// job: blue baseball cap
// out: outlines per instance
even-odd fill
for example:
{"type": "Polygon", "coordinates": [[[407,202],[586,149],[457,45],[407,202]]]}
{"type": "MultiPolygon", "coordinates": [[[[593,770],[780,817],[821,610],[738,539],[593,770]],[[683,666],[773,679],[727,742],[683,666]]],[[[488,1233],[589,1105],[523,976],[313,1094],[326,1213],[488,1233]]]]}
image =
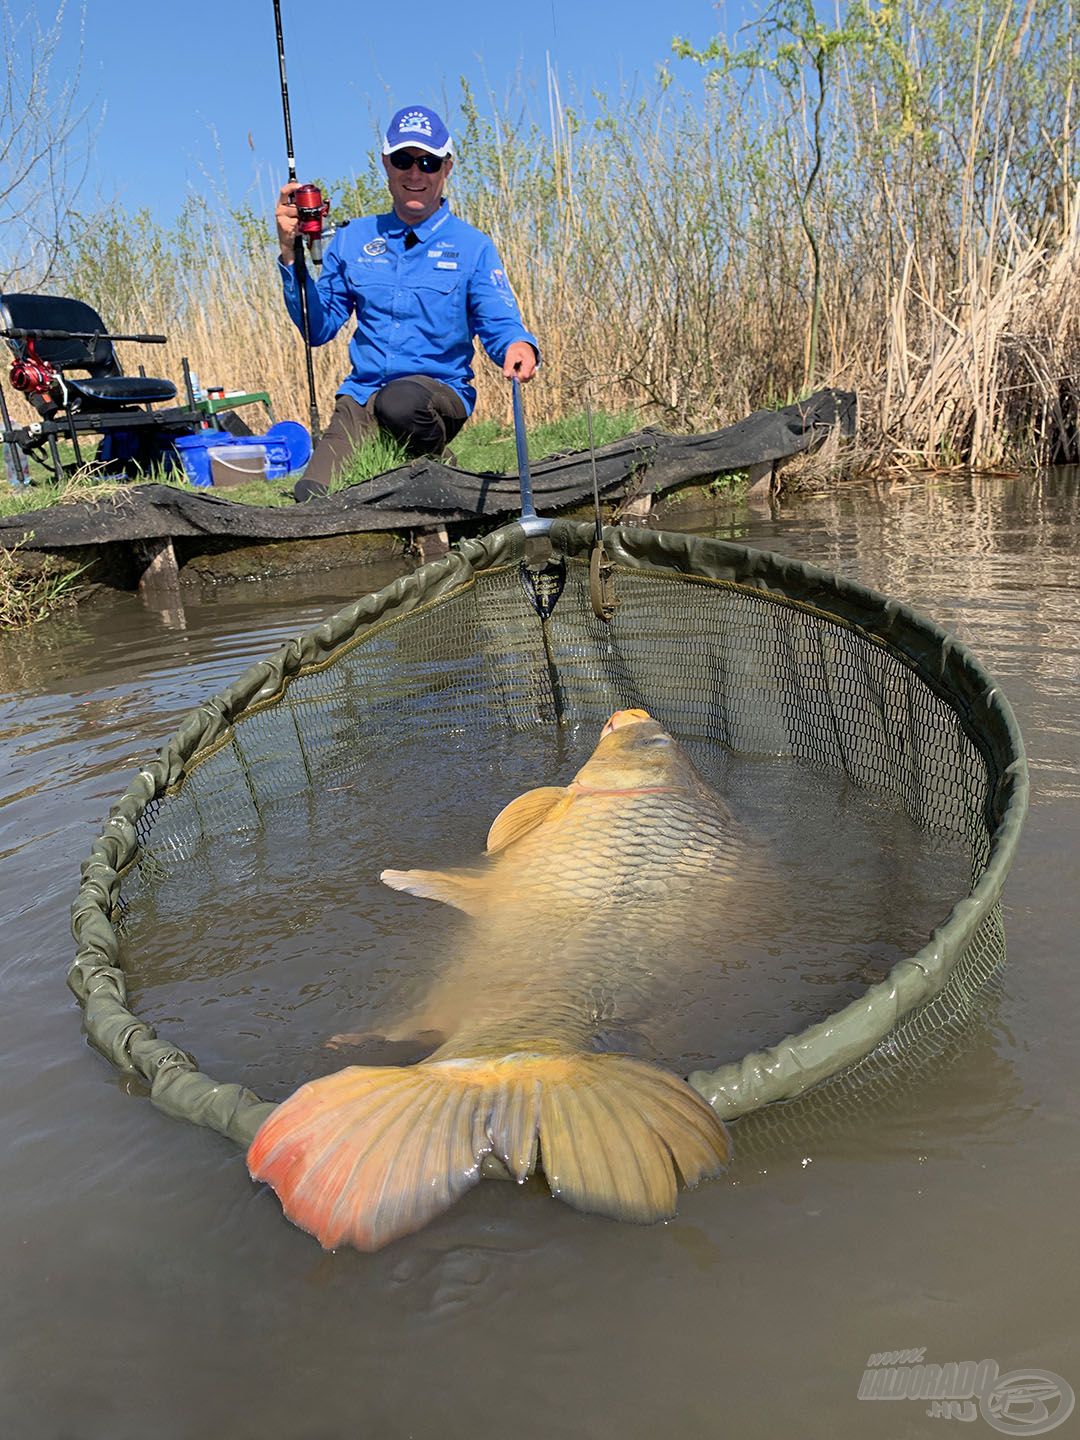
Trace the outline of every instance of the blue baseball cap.
{"type": "Polygon", "coordinates": [[[405,147],[416,147],[442,158],[453,153],[451,137],[443,121],[436,112],[422,105],[410,105],[399,110],[392,118],[386,132],[381,153],[386,155],[405,147]]]}

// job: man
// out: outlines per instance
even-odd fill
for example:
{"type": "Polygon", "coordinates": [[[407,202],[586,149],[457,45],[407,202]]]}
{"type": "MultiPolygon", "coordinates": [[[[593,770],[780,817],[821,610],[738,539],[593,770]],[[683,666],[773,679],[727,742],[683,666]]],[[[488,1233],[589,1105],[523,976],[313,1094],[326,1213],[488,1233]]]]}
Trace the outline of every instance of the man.
{"type": "MultiPolygon", "coordinates": [[[[382,156],[393,206],[391,212],[345,222],[330,241],[318,283],[308,274],[307,291],[310,338],[314,346],[329,342],[354,313],[358,324],[348,347],[353,368],[338,390],[333,416],[294,492],[298,501],[326,494],[329,481],[363,439],[381,429],[404,444],[409,455],[439,454],[465,423],[476,400],[471,367],[474,335],[507,378],[532,379],[540,357],[537,342],[526,329],[492,240],[454,215],[442,193],[453,168],[452,139],[437,113],[416,104],[396,112],[387,129],[382,156]]],[[[301,316],[294,262],[298,215],[291,199],[296,181],[283,185],[275,213],[286,307],[299,328],[301,316]]]]}

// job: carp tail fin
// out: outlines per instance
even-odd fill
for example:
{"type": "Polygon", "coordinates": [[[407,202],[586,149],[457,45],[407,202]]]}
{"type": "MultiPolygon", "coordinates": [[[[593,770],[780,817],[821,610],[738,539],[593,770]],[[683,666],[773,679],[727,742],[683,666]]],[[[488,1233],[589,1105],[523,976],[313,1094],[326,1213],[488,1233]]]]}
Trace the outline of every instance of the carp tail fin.
{"type": "Polygon", "coordinates": [[[247,1162],[251,1178],[268,1182],[277,1194],[287,1217],[331,1250],[346,1242],[369,1252],[421,1227],[478,1181],[483,1149],[468,1092],[423,1063],[413,1066],[354,1066],[305,1084],[270,1114],[248,1147],[247,1162]]]}
{"type": "Polygon", "coordinates": [[[688,1187],[720,1173],[730,1160],[731,1148],[727,1128],[705,1100],[684,1081],[668,1071],[630,1057],[603,1053],[572,1055],[559,1059],[566,1072],[542,1088],[539,1137],[542,1167],[553,1194],[579,1209],[623,1220],[647,1223],[674,1216],[679,1179],[688,1187]]]}
{"type": "Polygon", "coordinates": [[[674,1214],[678,1180],[691,1185],[722,1170],[731,1153],[726,1128],[704,1100],[677,1076],[621,1055],[559,1054],[511,1054],[498,1059],[438,1059],[407,1067],[352,1067],[305,1085],[270,1114],[254,1138],[246,1157],[252,1178],[270,1183],[289,1218],[330,1250],[345,1242],[372,1251],[423,1226],[478,1182],[483,1157],[494,1153],[519,1182],[536,1167],[538,1150],[552,1193],[578,1208],[618,1219],[651,1222],[674,1214]]]}

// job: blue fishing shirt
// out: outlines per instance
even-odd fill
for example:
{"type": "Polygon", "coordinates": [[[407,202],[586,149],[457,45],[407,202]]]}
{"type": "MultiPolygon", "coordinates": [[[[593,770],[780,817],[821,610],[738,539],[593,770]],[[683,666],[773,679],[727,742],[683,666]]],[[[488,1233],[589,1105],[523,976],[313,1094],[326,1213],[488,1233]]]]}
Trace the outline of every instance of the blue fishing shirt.
{"type": "MultiPolygon", "coordinates": [[[[316,282],[309,271],[306,283],[311,344],[324,345],[355,314],[357,325],[348,348],[353,368],[337,391],[362,404],[390,380],[420,373],[445,383],[458,394],[471,414],[477,396],[472,384],[473,337],[478,337],[491,360],[501,367],[510,343],[526,340],[539,352],[537,340],[527,331],[495,246],[488,236],[455,216],[444,199],[430,219],[410,228],[392,212],[349,221],[338,229],[326,249],[321,275],[316,282]],[[404,244],[411,230],[419,243],[404,244]]],[[[298,329],[302,322],[295,268],[279,261],[286,306],[298,329]]]]}

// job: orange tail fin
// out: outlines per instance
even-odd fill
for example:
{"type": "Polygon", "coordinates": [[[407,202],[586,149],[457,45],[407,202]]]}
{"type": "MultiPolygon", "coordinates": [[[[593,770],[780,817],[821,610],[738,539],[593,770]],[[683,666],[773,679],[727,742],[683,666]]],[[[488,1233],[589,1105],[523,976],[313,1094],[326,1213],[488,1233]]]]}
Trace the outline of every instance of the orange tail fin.
{"type": "Polygon", "coordinates": [[[678,1178],[688,1185],[721,1172],[731,1153],[726,1128],[703,1099],[676,1076],[634,1059],[606,1054],[514,1055],[494,1060],[440,1060],[409,1067],[352,1067],[305,1085],[269,1115],[251,1143],[247,1161],[252,1178],[269,1182],[280,1198],[287,1217],[332,1249],[345,1242],[370,1251],[419,1228],[478,1182],[482,1159],[493,1152],[521,1182],[540,1159],[553,1194],[582,1210],[644,1223],[674,1215],[678,1178]]]}

